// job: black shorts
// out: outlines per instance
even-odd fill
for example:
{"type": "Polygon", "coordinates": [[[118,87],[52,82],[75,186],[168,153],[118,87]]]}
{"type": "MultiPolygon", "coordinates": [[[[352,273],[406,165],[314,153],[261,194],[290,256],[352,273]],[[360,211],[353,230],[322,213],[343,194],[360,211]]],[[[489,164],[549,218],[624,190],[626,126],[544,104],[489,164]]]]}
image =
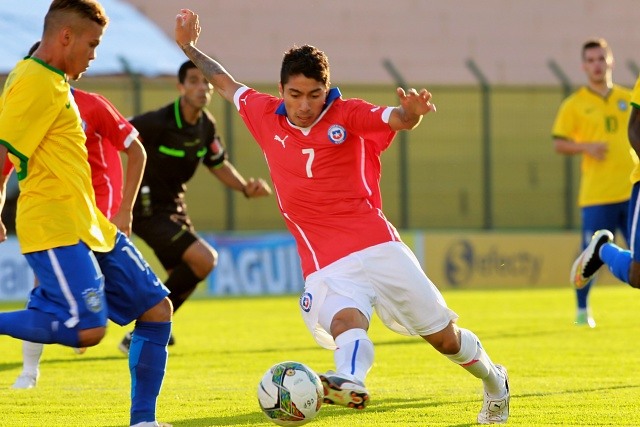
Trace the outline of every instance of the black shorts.
{"type": "Polygon", "coordinates": [[[184,253],[190,245],[199,239],[192,224],[188,215],[172,212],[155,212],[149,217],[134,216],[133,224],[132,228],[134,233],[144,241],[153,251],[165,269],[166,270],[172,270],[182,262],[182,257],[184,253]]]}

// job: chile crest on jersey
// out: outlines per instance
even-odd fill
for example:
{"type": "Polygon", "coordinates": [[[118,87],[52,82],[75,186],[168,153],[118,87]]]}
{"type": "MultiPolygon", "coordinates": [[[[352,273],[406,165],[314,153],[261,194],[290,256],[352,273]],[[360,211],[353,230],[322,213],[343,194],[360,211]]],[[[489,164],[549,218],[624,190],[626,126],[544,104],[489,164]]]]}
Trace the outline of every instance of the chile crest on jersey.
{"type": "Polygon", "coordinates": [[[328,129],[328,137],[331,142],[337,145],[342,143],[346,140],[347,134],[346,129],[342,126],[337,124],[333,124],[328,129]]]}

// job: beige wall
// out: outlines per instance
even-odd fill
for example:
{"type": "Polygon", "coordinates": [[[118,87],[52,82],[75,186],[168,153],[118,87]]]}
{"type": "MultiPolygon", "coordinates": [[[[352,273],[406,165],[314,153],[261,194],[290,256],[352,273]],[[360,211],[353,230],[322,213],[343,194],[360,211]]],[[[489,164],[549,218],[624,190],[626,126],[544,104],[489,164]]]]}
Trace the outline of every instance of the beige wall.
{"type": "Polygon", "coordinates": [[[218,58],[238,80],[248,82],[273,82],[277,80],[282,52],[293,44],[313,44],[326,51],[332,63],[332,80],[338,84],[342,82],[386,83],[392,80],[382,65],[382,59],[390,59],[410,83],[422,85],[449,83],[475,83],[474,77],[465,65],[467,58],[473,58],[493,84],[557,84],[547,64],[550,59],[557,61],[576,85],[582,82],[578,51],[585,38],[596,35],[607,38],[613,47],[618,66],[614,79],[629,86],[636,80],[627,63],[630,59],[639,63],[640,29],[636,28],[640,19],[640,5],[637,0],[539,0],[535,1],[513,0],[297,0],[126,0],[141,10],[172,36],[175,15],[181,7],[188,7],[200,14],[203,28],[200,45],[205,52],[218,58]]]}

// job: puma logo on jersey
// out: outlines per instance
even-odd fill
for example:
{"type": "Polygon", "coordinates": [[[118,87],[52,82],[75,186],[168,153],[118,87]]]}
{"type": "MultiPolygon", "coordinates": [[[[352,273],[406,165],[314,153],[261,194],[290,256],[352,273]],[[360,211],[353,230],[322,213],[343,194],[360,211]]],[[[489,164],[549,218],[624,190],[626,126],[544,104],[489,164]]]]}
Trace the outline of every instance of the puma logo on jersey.
{"type": "Polygon", "coordinates": [[[240,98],[240,102],[242,102],[245,106],[246,104],[246,100],[247,96],[246,96],[242,98],[240,98]]]}
{"type": "Polygon", "coordinates": [[[370,110],[372,113],[377,111],[381,108],[378,106],[376,107],[375,107],[370,110]]]}
{"type": "Polygon", "coordinates": [[[274,139],[282,144],[283,148],[285,148],[285,141],[288,137],[288,135],[287,135],[283,138],[277,135],[274,135],[274,139]]]}

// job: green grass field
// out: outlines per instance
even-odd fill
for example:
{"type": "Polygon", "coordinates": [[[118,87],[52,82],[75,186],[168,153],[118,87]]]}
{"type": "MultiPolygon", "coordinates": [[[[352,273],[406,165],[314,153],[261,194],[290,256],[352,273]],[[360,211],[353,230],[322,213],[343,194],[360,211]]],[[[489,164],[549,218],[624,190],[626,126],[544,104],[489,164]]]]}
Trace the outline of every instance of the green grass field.
{"type": "MultiPolygon", "coordinates": [[[[509,368],[512,394],[510,426],[639,426],[638,402],[640,395],[640,352],[636,337],[640,328],[640,293],[626,286],[596,287],[592,293],[592,304],[598,327],[592,330],[573,326],[574,296],[570,288],[496,291],[445,291],[449,306],[460,314],[459,324],[475,331],[494,360],[509,368]]],[[[271,426],[259,409],[256,398],[256,384],[269,366],[283,360],[298,360],[321,372],[333,367],[332,353],[317,346],[303,326],[295,296],[264,298],[197,300],[188,302],[173,320],[177,345],[170,348],[168,369],[158,407],[158,419],[179,426],[271,426]]],[[[80,357],[64,346],[50,346],[45,349],[38,388],[30,390],[13,390],[9,388],[21,368],[20,342],[6,337],[0,338],[0,426],[128,426],[129,377],[126,359],[116,348],[125,330],[112,324],[104,341],[80,357]]],[[[372,398],[369,408],[359,411],[325,405],[310,426],[473,426],[481,403],[482,383],[434,351],[420,339],[400,336],[386,330],[376,318],[369,332],[376,346],[376,361],[366,383],[372,398]]],[[[2,304],[0,310],[20,308],[16,305],[2,304]]]]}

